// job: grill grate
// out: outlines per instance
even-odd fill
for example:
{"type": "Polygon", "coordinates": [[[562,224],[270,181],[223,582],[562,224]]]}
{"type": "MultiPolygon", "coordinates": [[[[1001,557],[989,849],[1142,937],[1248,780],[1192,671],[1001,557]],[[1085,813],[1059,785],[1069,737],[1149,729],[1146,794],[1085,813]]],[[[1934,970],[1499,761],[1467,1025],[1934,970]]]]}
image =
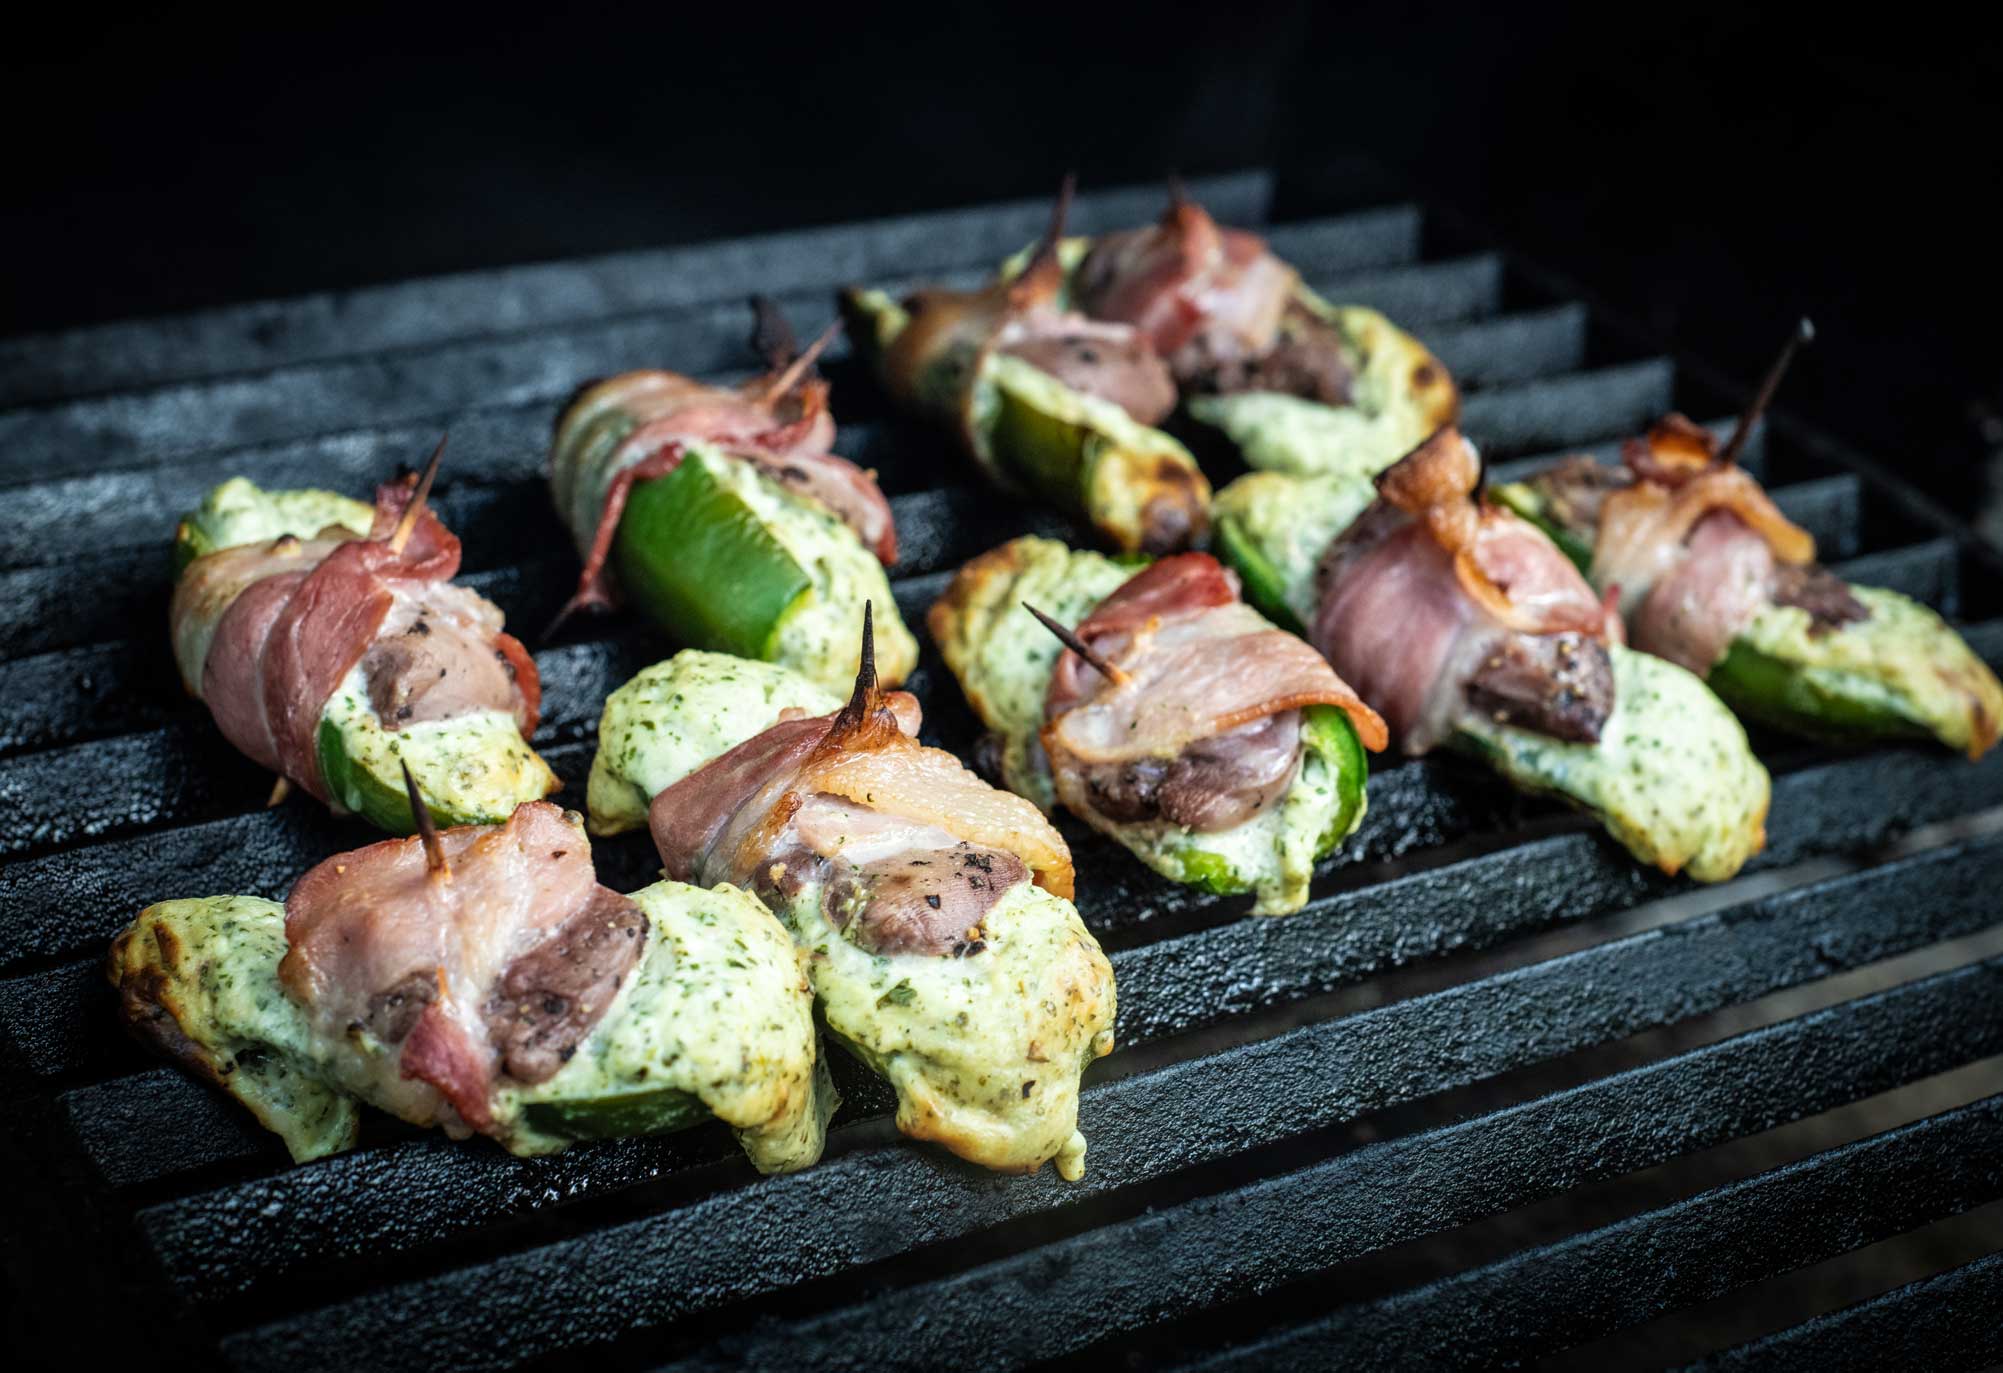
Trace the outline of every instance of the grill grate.
{"type": "MultiPolygon", "coordinates": [[[[613,1366],[797,1361],[805,1351],[870,1368],[956,1362],[971,1349],[1010,1362],[1081,1359],[1130,1343],[1137,1359],[1272,1367],[1528,1359],[1570,1348],[2003,1198],[2003,1000],[1996,892],[2003,884],[2003,753],[1975,765],[1915,750],[1838,754],[1758,739],[1776,778],[1767,850],[1736,884],[1701,894],[1638,868],[1584,824],[1452,761],[1386,766],[1370,779],[1370,815],[1297,916],[1270,922],[1153,878],[1119,848],[1073,827],[1083,913],[1112,954],[1121,991],[1120,1052],[1089,1076],[1081,1119],[1093,1145],[1087,1180],[995,1179],[896,1141],[882,1085],[837,1061],[847,1102],[820,1167],[755,1183],[720,1129],[594,1145],[533,1162],[372,1121],[362,1150],[299,1168],[230,1106],[122,1039],[96,963],[138,906],[170,895],[239,890],[279,897],[298,870],[362,836],[303,804],[263,811],[264,782],[179,694],[163,635],[167,523],[225,475],[362,490],[451,427],[452,450],[436,505],[466,541],[468,579],[525,628],[545,623],[576,576],[541,485],[553,409],[581,379],[633,366],[740,369],[748,290],[777,291],[805,334],[823,325],[842,281],[978,275],[1040,228],[1043,205],[1015,205],[484,274],[0,343],[0,476],[13,517],[0,535],[0,1041],[16,1167],[63,1178],[41,1236],[154,1319],[123,1338],[259,1368],[516,1365],[592,1346],[613,1366]],[[1341,1279],[1371,1257],[1974,1065],[1988,1073],[1975,1098],[1598,1226],[1381,1293],[1341,1279]],[[1929,968],[1579,1080],[1534,1081],[1546,1065],[1923,953],[1929,968]],[[1530,1089],[1454,1110],[1440,1102],[1529,1075],[1530,1089]],[[1356,1129],[1417,1112],[1382,1139],[1356,1129]]],[[[1273,243],[1331,297],[1377,305],[1418,330],[1468,388],[1464,425],[1507,475],[1559,450],[1606,450],[1671,406],[1722,417],[1735,402],[1508,259],[1399,207],[1275,226],[1273,243]]],[[[1849,578],[1896,587],[1965,620],[1983,656],[2003,661],[1998,569],[1964,532],[1817,438],[1777,423],[1745,458],[1849,578]]],[[[958,562],[1021,530],[1077,532],[988,495],[840,358],[831,365],[844,452],[881,471],[906,549],[894,589],[912,626],[958,562]]],[[[2003,1356],[2003,1281],[1995,1254],[1731,1350],[1731,1365],[1827,1366],[1832,1350],[1929,1362],[2003,1356]]],[[[666,649],[630,623],[607,621],[538,654],[549,713],[537,742],[578,799],[603,696],[666,649]]],[[[949,680],[928,660],[911,685],[926,705],[926,740],[965,754],[975,726],[949,680]]],[[[1197,186],[1224,221],[1263,222],[1274,187],[1256,172],[1197,186]]],[[[1075,222],[1088,231],[1151,216],[1153,190],[1080,197],[1075,222]]],[[[642,835],[596,848],[605,881],[636,887],[655,864],[642,835]]]]}

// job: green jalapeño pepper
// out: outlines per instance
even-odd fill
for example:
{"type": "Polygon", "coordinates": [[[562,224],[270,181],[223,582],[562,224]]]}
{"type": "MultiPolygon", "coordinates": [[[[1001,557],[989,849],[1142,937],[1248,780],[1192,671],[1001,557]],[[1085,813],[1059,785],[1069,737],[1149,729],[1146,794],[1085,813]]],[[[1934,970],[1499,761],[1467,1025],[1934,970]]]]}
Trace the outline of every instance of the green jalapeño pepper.
{"type": "MultiPolygon", "coordinates": [[[[1089,802],[1089,789],[1066,790],[1054,776],[1045,741],[1052,678],[1065,645],[1035,618],[1029,605],[1065,626],[1082,624],[1104,602],[1137,577],[1136,571],[1097,552],[1072,550],[1053,540],[1024,536],[968,563],[929,614],[930,631],[976,713],[989,730],[1002,783],[1048,812],[1062,803],[1170,880],[1218,894],[1255,893],[1257,913],[1285,914],[1305,904],[1315,864],[1332,853],[1363,820],[1367,771],[1363,743],[1344,709],[1317,703],[1300,711],[1299,767],[1281,792],[1228,828],[1194,827],[1163,811],[1142,819],[1112,819],[1089,802]]],[[[1219,652],[1234,654],[1233,671],[1257,672],[1247,648],[1265,634],[1280,634],[1250,607],[1208,605],[1176,631],[1183,636],[1199,633],[1201,616],[1222,617],[1210,625],[1219,652]]],[[[1208,556],[1191,554],[1168,562],[1199,560],[1215,568],[1208,556]]],[[[1309,649],[1288,637],[1293,650],[1312,659],[1309,649]]],[[[1144,684],[1134,689],[1151,697],[1162,688],[1144,684]]],[[[1150,759],[1144,773],[1173,761],[1150,759]]],[[[1336,682],[1323,664],[1312,667],[1336,682]]]]}
{"type": "Polygon", "coordinates": [[[1011,305],[1005,288],[975,293],[928,292],[916,297],[919,325],[910,309],[877,290],[850,289],[840,299],[854,345],[904,407],[948,429],[996,485],[1046,502],[1086,521],[1110,547],[1124,552],[1170,552],[1201,540],[1207,530],[1210,487],[1193,457],[1179,441],[1135,417],[1119,400],[1088,390],[1093,359],[1119,345],[1079,334],[1065,318],[1011,305]],[[1009,341],[1017,329],[1026,335],[1020,346],[1009,341]],[[1021,313],[1031,324],[1010,321],[1010,312],[1021,313]]]}
{"type": "MultiPolygon", "coordinates": [[[[1472,710],[1461,712],[1444,743],[1481,759],[1518,788],[1559,797],[1598,819],[1612,836],[1642,861],[1707,882],[1729,878],[1762,846],[1770,782],[1736,718],[1702,680],[1671,663],[1610,644],[1614,706],[1596,741],[1576,743],[1496,721],[1472,710]]],[[[1325,550],[1370,504],[1377,492],[1368,480],[1255,472],[1219,492],[1219,552],[1240,573],[1254,602],[1312,626],[1319,597],[1315,572],[1325,550]]]]}
{"type": "MultiPolygon", "coordinates": [[[[1928,738],[1977,758],[1994,745],[2003,722],[2003,684],[1951,625],[1931,609],[1891,590],[1847,584],[1813,562],[1776,560],[1764,594],[1717,637],[1724,645],[1714,658],[1690,663],[1741,717],[1806,738],[1855,743],[1928,738]]],[[[1599,590],[1623,582],[1614,550],[1601,550],[1601,530],[1624,517],[1622,503],[1649,497],[1649,485],[1630,470],[1576,458],[1528,480],[1495,488],[1494,497],[1550,533],[1599,590]]],[[[1765,537],[1755,530],[1782,518],[1741,470],[1724,466],[1709,476],[1735,503],[1715,507],[1748,513],[1734,534],[1745,541],[1765,537]]],[[[1666,617],[1650,614],[1649,596],[1623,594],[1623,608],[1636,646],[1682,658],[1698,652],[1701,645],[1670,638],[1666,617]]],[[[1680,522],[1660,537],[1696,537],[1695,523],[1680,522]]],[[[1684,556],[1720,561],[1709,547],[1684,556]]],[[[1653,432],[1651,443],[1662,443],[1667,423],[1653,432]]],[[[1807,535],[1786,525],[1783,537],[1807,535]]]]}
{"type": "Polygon", "coordinates": [[[899,682],[916,666],[917,643],[898,618],[883,561],[895,554],[888,507],[871,478],[825,449],[833,434],[816,413],[791,419],[760,401],[663,372],[637,372],[603,381],[581,393],[560,418],[551,460],[555,502],[588,558],[584,582],[572,607],[609,602],[603,571],[616,573],[618,597],[688,646],[786,665],[839,690],[857,666],[852,628],[867,601],[877,608],[879,664],[885,680],[899,682]],[[691,437],[706,430],[728,430],[712,438],[691,437]],[[862,528],[871,530],[874,549],[865,545],[862,528]]]}
{"type": "MultiPolygon", "coordinates": [[[[540,694],[533,660],[499,628],[499,612],[468,591],[442,583],[434,568],[405,577],[378,635],[322,702],[311,735],[312,776],[297,776],[339,812],[352,813],[391,833],[411,834],[415,824],[402,779],[407,765],[434,813],[447,825],[504,820],[522,803],[554,792],[561,783],[523,735],[540,694]],[[445,711],[408,712],[386,720],[379,707],[406,697],[396,682],[421,677],[427,686],[464,663],[491,677],[497,653],[504,665],[486,692],[445,711]],[[420,642],[431,655],[421,669],[394,641],[420,642]],[[461,626],[472,621],[471,639],[433,634],[432,622],[461,626]],[[374,662],[375,649],[390,644],[382,663],[374,662]]],[[[381,512],[367,504],[321,490],[264,490],[238,477],[216,487],[178,525],[172,550],[177,585],[169,615],[174,649],[186,689],[200,698],[207,689],[208,661],[228,612],[239,596],[265,577],[308,573],[341,545],[371,537],[381,512]]],[[[224,689],[241,694],[247,684],[234,678],[224,689]]],[[[223,708],[242,715],[244,702],[235,699],[223,708]]],[[[234,641],[224,652],[245,652],[234,641]]],[[[449,561],[457,568],[456,540],[449,561]]]]}

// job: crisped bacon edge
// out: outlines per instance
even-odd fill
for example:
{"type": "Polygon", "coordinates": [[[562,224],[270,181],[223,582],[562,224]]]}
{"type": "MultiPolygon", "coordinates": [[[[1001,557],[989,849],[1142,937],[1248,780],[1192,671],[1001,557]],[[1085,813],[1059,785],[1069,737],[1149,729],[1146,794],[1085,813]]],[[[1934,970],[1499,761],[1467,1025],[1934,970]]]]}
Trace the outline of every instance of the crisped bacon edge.
{"type": "MultiPolygon", "coordinates": [[[[379,636],[400,585],[448,581],[458,570],[461,545],[427,505],[419,514],[401,550],[389,542],[415,493],[416,477],[378,487],[371,537],[338,543],[310,571],[277,573],[245,588],[220,616],[204,674],[204,695],[223,731],[252,757],[275,767],[324,801],[328,799],[319,764],[316,727],[326,702],[379,636]]],[[[495,644],[513,669],[525,730],[532,730],[539,711],[540,681],[533,661],[513,638],[500,634],[495,644]]]]}
{"type": "MultiPolygon", "coordinates": [[[[1595,572],[1614,579],[1662,561],[1657,551],[1681,545],[1706,514],[1727,509],[1764,540],[1778,562],[1799,566],[1815,561],[1814,537],[1785,517],[1761,485],[1737,465],[1719,466],[1711,433],[1675,412],[1654,425],[1645,439],[1631,440],[1623,449],[1623,460],[1639,480],[1604,497],[1595,548],[1595,572]]],[[[1622,585],[1624,600],[1646,593],[1644,586],[1622,585]]]]}
{"type": "Polygon", "coordinates": [[[918,703],[908,693],[884,691],[876,679],[870,622],[866,613],[860,672],[851,699],[834,716],[782,721],[722,755],[660,793],[650,806],[650,828],[670,875],[693,881],[715,845],[729,833],[745,805],[764,804],[767,811],[741,833],[727,867],[734,873],[752,872],[772,851],[807,795],[832,794],[885,815],[933,825],[962,840],[1015,853],[1031,870],[1038,885],[1069,900],[1076,882],[1067,845],[1033,804],[989,786],[949,754],[917,743],[918,703]]]}
{"type": "MultiPolygon", "coordinates": [[[[1200,694],[1181,711],[1162,708],[1174,704],[1179,684],[1147,669],[1146,659],[1161,648],[1157,634],[1165,623],[1199,620],[1212,611],[1239,604],[1238,578],[1208,553],[1186,553],[1160,559],[1121,585],[1078,624],[1077,636],[1130,674],[1128,682],[1109,682],[1068,647],[1058,657],[1046,695],[1045,748],[1053,758],[1068,754],[1090,764],[1178,754],[1190,744],[1280,712],[1324,704],[1343,710],[1367,748],[1379,752],[1389,743],[1385,722],[1348,687],[1325,658],[1297,637],[1272,627],[1250,633],[1222,633],[1215,649],[1227,652],[1233,669],[1222,693],[1213,692],[1207,678],[1186,684],[1200,694]],[[1092,749],[1067,723],[1087,709],[1133,717],[1117,751],[1092,749]],[[1172,720],[1182,727],[1165,734],[1139,730],[1141,722],[1172,720]]],[[[1192,645],[1170,651],[1187,655],[1192,645]]]]}
{"type": "Polygon", "coordinates": [[[1528,554],[1523,542],[1548,543],[1515,515],[1488,504],[1477,493],[1484,476],[1482,461],[1454,425],[1446,425],[1376,478],[1376,488],[1387,503],[1419,520],[1435,543],[1451,555],[1455,578],[1467,596],[1506,629],[1536,634],[1573,631],[1604,639],[1611,633],[1606,608],[1592,598],[1563,594],[1513,598],[1510,590],[1518,578],[1512,563],[1525,568],[1540,560],[1528,554]]]}
{"type": "MultiPolygon", "coordinates": [[[[365,1022],[375,998],[416,978],[426,986],[426,1002],[397,1046],[399,1075],[434,1088],[468,1128],[491,1133],[493,1088],[503,1068],[489,1016],[491,995],[516,963],[562,933],[575,915],[602,898],[622,900],[596,883],[587,840],[559,808],[545,801],[521,804],[505,824],[457,826],[436,835],[447,864],[443,874],[431,870],[421,837],[386,840],[325,860],[298,878],[286,900],[286,953],[279,965],[279,983],[325,1035],[344,1036],[365,1022]]],[[[581,1038],[602,1015],[610,1000],[579,1014],[575,1028],[581,1038]]],[[[614,949],[629,969],[640,953],[638,943],[614,949]]]]}

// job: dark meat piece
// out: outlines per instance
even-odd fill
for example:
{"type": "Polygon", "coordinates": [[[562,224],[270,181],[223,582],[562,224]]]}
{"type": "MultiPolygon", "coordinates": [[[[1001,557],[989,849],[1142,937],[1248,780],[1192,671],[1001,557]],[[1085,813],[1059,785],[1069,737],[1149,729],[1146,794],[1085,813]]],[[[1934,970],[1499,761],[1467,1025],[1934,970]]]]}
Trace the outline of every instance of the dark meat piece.
{"type": "Polygon", "coordinates": [[[1803,608],[1811,617],[1810,633],[1825,633],[1843,625],[1869,619],[1869,610],[1853,595],[1849,585],[1817,563],[1799,565],[1779,564],[1775,567],[1772,585],[1772,598],[1775,604],[1803,608]]]}
{"type": "MultiPolygon", "coordinates": [[[[1142,552],[1154,555],[1164,555],[1186,548],[1204,532],[1196,517],[1202,513],[1200,506],[1194,506],[1177,494],[1165,494],[1151,499],[1144,508],[1142,516],[1142,552]]],[[[1179,486],[1190,484],[1185,469],[1177,469],[1179,486]]],[[[1163,468],[1172,465],[1164,460],[1163,468]]]]}
{"type": "Polygon", "coordinates": [[[370,997],[363,1025],[379,1043],[393,1046],[401,1044],[411,1032],[423,1010],[438,997],[437,973],[426,969],[412,972],[390,987],[370,997]]]}
{"type": "Polygon", "coordinates": [[[1048,333],[1006,345],[1004,351],[1027,362],[1080,392],[1120,405],[1138,424],[1156,425],[1173,410],[1178,396],[1168,367],[1139,334],[1124,330],[1125,338],[1108,336],[1113,332],[1101,324],[1082,331],[1048,333]]]}
{"type": "Polygon", "coordinates": [[[535,1084],[546,1080],[567,1062],[610,1003],[626,975],[640,957],[647,933],[648,920],[634,901],[600,886],[589,903],[507,967],[485,1009],[485,1017],[507,1073],[519,1082],[535,1084]]]}
{"type": "Polygon", "coordinates": [[[1160,815],[1159,791],[1173,760],[1144,758],[1126,762],[1099,765],[1082,769],[1081,774],[1092,809],[1114,823],[1138,823],[1156,819],[1160,815]]]}
{"type": "Polygon", "coordinates": [[[981,951],[980,925],[1004,892],[1030,878],[1028,867],[1014,854],[961,842],[949,848],[911,850],[858,867],[846,866],[828,883],[823,900],[829,919],[859,947],[875,955],[918,954],[968,956],[981,951]]]}
{"type": "Polygon", "coordinates": [[[445,719],[484,710],[514,712],[517,698],[515,668],[494,645],[493,628],[456,611],[456,604],[447,602],[436,610],[420,605],[406,625],[397,626],[397,613],[361,661],[372,708],[385,727],[394,731],[405,724],[445,719]]]}
{"type": "Polygon", "coordinates": [[[1346,359],[1341,337],[1335,329],[1296,306],[1290,306],[1277,341],[1269,351],[1257,356],[1234,353],[1218,354],[1212,334],[1200,334],[1171,358],[1177,380],[1192,390],[1211,393],[1278,392],[1333,406],[1351,404],[1354,376],[1346,359]]]}
{"type": "Polygon", "coordinates": [[[1231,731],[1195,741],[1173,759],[1148,758],[1087,768],[1082,773],[1090,802],[1100,814],[1117,823],[1137,823],[1159,818],[1197,832],[1220,832],[1244,824],[1272,805],[1293,781],[1301,754],[1299,711],[1283,711],[1231,731]]]}
{"type": "Polygon", "coordinates": [[[1509,724],[1572,742],[1596,742],[1614,706],[1614,689],[1611,662],[1605,645],[1579,633],[1568,632],[1549,635],[1509,635],[1499,640],[1470,679],[1466,688],[1469,704],[1497,723],[1509,724]]]}

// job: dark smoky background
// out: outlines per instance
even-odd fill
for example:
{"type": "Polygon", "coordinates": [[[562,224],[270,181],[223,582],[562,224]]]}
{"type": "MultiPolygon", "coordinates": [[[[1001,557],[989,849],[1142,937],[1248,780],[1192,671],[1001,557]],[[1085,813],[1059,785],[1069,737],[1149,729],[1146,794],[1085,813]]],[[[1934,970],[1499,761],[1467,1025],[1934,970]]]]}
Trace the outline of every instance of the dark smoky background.
{"type": "Polygon", "coordinates": [[[0,332],[17,332],[419,275],[1046,193],[1067,167],[1101,184],[1267,164],[1282,172],[1282,200],[1309,211],[1416,189],[1532,258],[1561,268],[1631,316],[1751,382],[1800,312],[1819,323],[1823,341],[1789,382],[1784,401],[1909,473],[1964,512],[2003,494],[2003,364],[1992,248],[2003,155],[1998,34],[1882,11],[1788,17],[1706,8],[1255,4],[1194,8],[1025,4],[907,8],[626,7],[616,12],[360,6],[285,13],[249,27],[158,13],[123,20],[88,10],[10,48],[0,94],[11,131],[0,332]]]}

